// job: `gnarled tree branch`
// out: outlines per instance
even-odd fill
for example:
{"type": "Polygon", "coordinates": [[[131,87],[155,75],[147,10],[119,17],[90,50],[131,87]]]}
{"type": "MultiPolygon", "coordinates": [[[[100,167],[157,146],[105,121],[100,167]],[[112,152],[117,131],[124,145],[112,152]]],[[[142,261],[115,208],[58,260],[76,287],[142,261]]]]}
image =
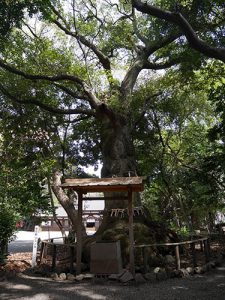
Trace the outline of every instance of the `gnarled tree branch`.
{"type": "Polygon", "coordinates": [[[51,106],[47,104],[43,103],[35,98],[23,99],[21,99],[15,96],[8,92],[8,91],[1,83],[0,85],[0,91],[7,97],[13,101],[20,104],[33,104],[51,113],[63,115],[70,114],[83,114],[89,116],[95,116],[95,112],[92,110],[84,109],[80,108],[70,109],[63,109],[51,106]]]}
{"type": "Polygon", "coordinates": [[[186,37],[189,43],[192,48],[209,57],[221,60],[221,61],[225,62],[225,48],[223,47],[220,48],[211,46],[201,39],[199,38],[190,24],[181,13],[175,13],[165,10],[159,8],[151,5],[146,2],[143,2],[139,0],[132,0],[133,7],[134,7],[139,11],[169,22],[177,25],[186,37]]]}

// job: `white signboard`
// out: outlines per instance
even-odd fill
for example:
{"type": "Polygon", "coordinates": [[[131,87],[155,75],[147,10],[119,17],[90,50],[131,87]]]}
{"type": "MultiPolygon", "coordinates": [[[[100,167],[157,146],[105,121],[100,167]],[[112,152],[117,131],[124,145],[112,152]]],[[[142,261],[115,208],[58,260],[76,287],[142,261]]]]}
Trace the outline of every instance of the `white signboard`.
{"type": "Polygon", "coordinates": [[[32,260],[32,267],[36,266],[37,249],[38,245],[38,240],[39,226],[35,226],[34,233],[33,249],[32,260]]]}

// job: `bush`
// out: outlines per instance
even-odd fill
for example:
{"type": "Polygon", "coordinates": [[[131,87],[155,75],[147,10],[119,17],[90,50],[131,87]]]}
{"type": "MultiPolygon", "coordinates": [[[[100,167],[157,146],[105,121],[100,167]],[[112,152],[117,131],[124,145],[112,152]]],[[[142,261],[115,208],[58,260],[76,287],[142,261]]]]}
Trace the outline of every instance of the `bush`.
{"type": "Polygon", "coordinates": [[[6,203],[0,203],[0,260],[2,260],[6,253],[7,245],[10,240],[15,232],[16,230],[16,223],[17,223],[19,219],[19,215],[15,212],[13,208],[11,207],[6,203]]]}

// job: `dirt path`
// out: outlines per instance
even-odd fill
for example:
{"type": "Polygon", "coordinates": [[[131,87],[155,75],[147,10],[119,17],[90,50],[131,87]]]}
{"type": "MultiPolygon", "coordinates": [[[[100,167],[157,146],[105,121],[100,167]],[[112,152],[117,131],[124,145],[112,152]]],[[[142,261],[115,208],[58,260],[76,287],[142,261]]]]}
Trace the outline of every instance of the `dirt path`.
{"type": "Polygon", "coordinates": [[[89,281],[79,283],[57,282],[51,280],[53,279],[24,275],[22,274],[18,277],[4,282],[0,282],[0,300],[26,300],[30,299],[35,300],[49,300],[84,299],[115,300],[119,299],[138,300],[154,299],[158,300],[188,300],[192,299],[201,300],[225,300],[225,263],[224,265],[203,275],[195,275],[195,276],[183,279],[174,279],[153,283],[147,283],[140,285],[129,285],[125,286],[117,283],[107,282],[107,281],[100,285],[89,281]]]}

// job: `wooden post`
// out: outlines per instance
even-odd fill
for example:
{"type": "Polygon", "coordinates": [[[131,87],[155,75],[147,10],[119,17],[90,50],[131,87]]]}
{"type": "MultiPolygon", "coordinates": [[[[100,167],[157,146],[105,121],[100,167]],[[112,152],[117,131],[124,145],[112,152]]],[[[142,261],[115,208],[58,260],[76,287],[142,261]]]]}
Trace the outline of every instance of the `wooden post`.
{"type": "Polygon", "coordinates": [[[210,240],[208,237],[207,242],[207,248],[208,256],[210,259],[210,240]]]}
{"type": "Polygon", "coordinates": [[[206,247],[208,247],[207,244],[207,240],[204,240],[203,242],[204,246],[204,250],[205,258],[206,263],[209,262],[208,248],[206,247]]]}
{"type": "Polygon", "coordinates": [[[81,268],[82,250],[82,196],[83,198],[82,192],[78,192],[78,215],[77,232],[77,241],[76,260],[76,273],[78,276],[81,272],[81,268]]]}
{"type": "Polygon", "coordinates": [[[148,271],[148,266],[147,268],[148,262],[148,257],[147,253],[148,255],[147,248],[148,247],[143,247],[143,255],[144,269],[144,273],[147,273],[148,271]]]}
{"type": "Polygon", "coordinates": [[[39,265],[40,264],[41,264],[43,258],[44,252],[44,248],[45,244],[42,240],[41,244],[40,257],[39,265]]]}
{"type": "Polygon", "coordinates": [[[203,241],[200,241],[200,246],[201,252],[205,251],[203,249],[203,241]]]}
{"type": "Polygon", "coordinates": [[[40,229],[38,225],[36,225],[34,231],[34,238],[33,245],[32,260],[32,267],[36,266],[37,262],[36,263],[37,253],[38,241],[38,237],[39,229],[40,229]]]}
{"type": "Polygon", "coordinates": [[[73,264],[74,258],[74,247],[72,246],[70,246],[70,272],[71,274],[74,270],[73,264]]]}
{"type": "Polygon", "coordinates": [[[133,209],[132,196],[132,192],[131,188],[128,192],[128,205],[129,223],[129,254],[130,272],[134,275],[135,273],[134,256],[134,242],[133,225],[133,209]]]}
{"type": "Polygon", "coordinates": [[[52,264],[52,271],[55,271],[56,263],[56,250],[57,252],[56,244],[53,244],[53,249],[52,264]]]}
{"type": "Polygon", "coordinates": [[[191,243],[190,245],[192,254],[193,266],[196,267],[197,265],[196,258],[195,243],[191,243]]]}
{"type": "Polygon", "coordinates": [[[181,265],[180,264],[180,258],[179,249],[179,245],[176,245],[175,248],[175,252],[176,260],[177,270],[180,270],[181,265]]]}

